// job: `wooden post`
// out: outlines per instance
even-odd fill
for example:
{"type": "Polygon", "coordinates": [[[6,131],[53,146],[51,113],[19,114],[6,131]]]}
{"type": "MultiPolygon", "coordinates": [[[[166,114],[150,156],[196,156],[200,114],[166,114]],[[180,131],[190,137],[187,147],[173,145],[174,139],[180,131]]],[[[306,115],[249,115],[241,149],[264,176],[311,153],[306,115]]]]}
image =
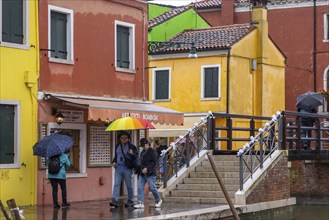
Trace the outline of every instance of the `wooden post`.
{"type": "Polygon", "coordinates": [[[6,219],[6,220],[10,220],[10,219],[6,211],[4,206],[3,205],[2,201],[0,199],[0,207],[4,216],[6,219]]]}
{"type": "Polygon", "coordinates": [[[221,178],[217,167],[211,155],[209,154],[207,154],[209,160],[213,170],[219,183],[222,190],[227,201],[235,219],[236,220],[240,220],[240,219],[231,199],[221,178]]]}
{"type": "Polygon", "coordinates": [[[9,199],[11,200],[7,200],[7,204],[10,211],[11,215],[13,218],[13,220],[19,220],[21,219],[20,216],[18,208],[16,204],[15,199],[9,199]]]}

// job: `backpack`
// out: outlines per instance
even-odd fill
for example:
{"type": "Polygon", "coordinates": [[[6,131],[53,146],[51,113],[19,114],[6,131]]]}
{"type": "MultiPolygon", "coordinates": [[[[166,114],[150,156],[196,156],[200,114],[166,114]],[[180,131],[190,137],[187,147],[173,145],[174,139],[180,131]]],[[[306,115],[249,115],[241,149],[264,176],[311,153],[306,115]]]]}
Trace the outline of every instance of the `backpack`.
{"type": "Polygon", "coordinates": [[[62,167],[61,165],[60,167],[60,159],[58,155],[56,156],[54,156],[50,157],[50,159],[48,165],[48,172],[51,174],[58,174],[62,167]]]}

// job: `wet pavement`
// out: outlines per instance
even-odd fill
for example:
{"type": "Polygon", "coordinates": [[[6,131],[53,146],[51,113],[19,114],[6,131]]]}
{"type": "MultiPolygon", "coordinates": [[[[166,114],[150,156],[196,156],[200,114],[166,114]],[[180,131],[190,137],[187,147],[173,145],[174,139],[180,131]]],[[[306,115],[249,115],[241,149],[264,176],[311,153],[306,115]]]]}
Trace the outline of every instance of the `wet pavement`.
{"type": "MultiPolygon", "coordinates": [[[[134,219],[138,218],[143,219],[162,219],[169,215],[172,216],[190,211],[194,211],[200,209],[218,206],[214,204],[197,204],[175,203],[166,203],[164,202],[161,208],[154,208],[154,198],[145,198],[145,203],[144,201],[145,209],[124,208],[124,200],[120,200],[120,207],[116,208],[112,208],[108,205],[110,200],[79,202],[73,202],[69,208],[54,209],[52,205],[37,205],[20,207],[26,220],[73,220],[77,219],[90,220],[107,220],[114,219],[112,220],[134,219]]],[[[1,212],[0,217],[1,220],[5,220],[5,219],[1,212]]]]}

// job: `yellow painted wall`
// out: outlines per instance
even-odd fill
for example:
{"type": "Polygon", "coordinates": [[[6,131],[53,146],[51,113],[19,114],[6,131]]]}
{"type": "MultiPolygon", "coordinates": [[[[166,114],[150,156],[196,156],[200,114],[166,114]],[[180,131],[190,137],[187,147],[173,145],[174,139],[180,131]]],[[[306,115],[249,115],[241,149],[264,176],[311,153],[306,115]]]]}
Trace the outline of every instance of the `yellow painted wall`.
{"type": "MultiPolygon", "coordinates": [[[[171,101],[155,102],[157,105],[183,112],[193,113],[213,111],[214,112],[223,112],[226,108],[226,74],[227,64],[226,55],[221,56],[203,57],[195,59],[184,58],[174,59],[167,59],[154,61],[150,61],[149,66],[155,66],[158,68],[171,68],[171,101]],[[221,65],[221,86],[220,91],[221,97],[217,100],[201,100],[201,65],[221,65]]],[[[152,100],[152,89],[153,73],[154,69],[150,69],[149,72],[150,100],[152,100]]]]}
{"type": "Polygon", "coordinates": [[[11,47],[5,47],[0,44],[0,100],[20,101],[19,131],[18,135],[20,144],[18,146],[19,159],[17,168],[0,168],[0,198],[5,204],[8,199],[14,198],[18,206],[32,204],[36,204],[36,183],[37,159],[33,154],[32,147],[37,139],[37,90],[38,92],[37,80],[39,72],[39,57],[38,34],[38,1],[28,1],[28,19],[29,23],[28,32],[29,41],[26,49],[19,49],[11,47]],[[26,166],[21,165],[23,162],[26,166]]]}
{"type": "MultiPolygon", "coordinates": [[[[231,47],[229,60],[229,113],[234,114],[238,114],[260,116],[270,116],[274,114],[279,110],[284,110],[285,103],[284,94],[284,79],[285,58],[271,40],[267,37],[267,55],[262,59],[259,58],[258,49],[258,31],[257,28],[231,47]],[[258,60],[257,69],[254,71],[251,70],[251,62],[252,58],[258,60]]],[[[174,58],[169,59],[150,60],[149,66],[160,68],[171,67],[171,100],[166,102],[155,102],[155,104],[187,113],[195,113],[200,112],[204,113],[209,111],[216,112],[226,112],[227,55],[218,56],[200,57],[196,59],[174,58]],[[200,99],[201,73],[201,65],[221,64],[221,96],[220,100],[204,101],[200,99]]],[[[249,121],[241,119],[233,119],[233,126],[245,127],[249,127],[249,121]]],[[[234,137],[249,137],[248,132],[234,132],[234,137]]],[[[154,69],[150,69],[149,73],[150,81],[150,101],[152,98],[152,73],[154,69]]],[[[224,126],[224,122],[220,119],[216,119],[216,126],[224,126]]],[[[245,143],[234,143],[233,149],[237,149],[245,143]]],[[[221,149],[226,149],[226,144],[224,141],[221,145],[221,149]]],[[[256,127],[260,127],[264,122],[257,122],[256,127]]]]}

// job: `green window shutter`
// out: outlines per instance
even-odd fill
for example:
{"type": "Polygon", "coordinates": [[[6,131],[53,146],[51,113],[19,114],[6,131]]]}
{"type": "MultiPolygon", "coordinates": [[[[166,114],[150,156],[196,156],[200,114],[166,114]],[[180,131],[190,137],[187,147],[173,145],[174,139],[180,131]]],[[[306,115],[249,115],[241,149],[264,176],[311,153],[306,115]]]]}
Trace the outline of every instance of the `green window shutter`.
{"type": "Polygon", "coordinates": [[[51,57],[63,59],[67,59],[67,15],[62,13],[55,12],[51,12],[51,49],[53,50],[51,53],[51,57]]]}
{"type": "Polygon", "coordinates": [[[160,71],[156,71],[155,78],[155,98],[156,100],[165,99],[169,99],[169,70],[158,70],[160,71]]]}
{"type": "Polygon", "coordinates": [[[0,160],[0,164],[9,164],[14,163],[14,158],[15,156],[14,151],[15,125],[14,127],[15,117],[15,107],[12,105],[7,105],[1,104],[0,107],[0,160]]]}
{"type": "Polygon", "coordinates": [[[2,41],[7,42],[21,44],[23,43],[23,37],[24,39],[23,30],[23,0],[11,0],[9,1],[1,1],[2,5],[2,41]]]}
{"type": "Polygon", "coordinates": [[[217,67],[213,67],[211,68],[205,68],[204,73],[204,98],[209,98],[218,97],[218,76],[219,68],[217,67]]]}
{"type": "Polygon", "coordinates": [[[130,35],[129,29],[128,27],[118,26],[117,27],[117,67],[126,68],[130,69],[129,68],[130,64],[129,55],[129,33],[130,35]]]}

